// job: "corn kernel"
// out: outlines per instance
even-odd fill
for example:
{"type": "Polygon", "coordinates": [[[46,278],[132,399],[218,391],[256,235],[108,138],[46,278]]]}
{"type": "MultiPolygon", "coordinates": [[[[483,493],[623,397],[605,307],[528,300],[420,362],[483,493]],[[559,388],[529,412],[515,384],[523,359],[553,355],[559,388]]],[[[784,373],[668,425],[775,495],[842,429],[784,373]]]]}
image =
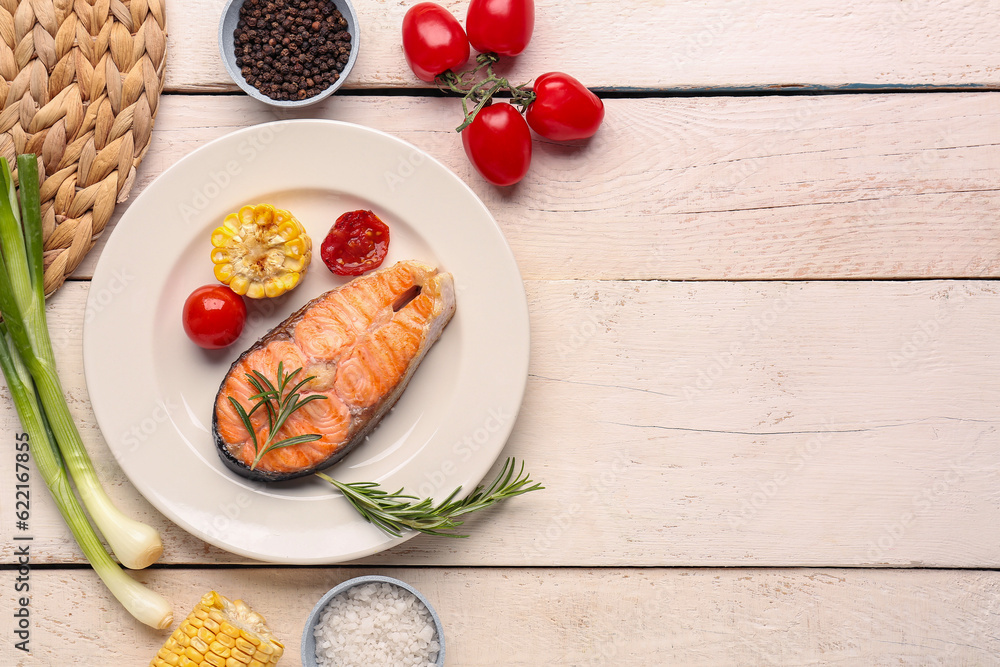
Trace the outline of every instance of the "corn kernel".
{"type": "Polygon", "coordinates": [[[158,667],[166,666],[175,667],[179,661],[179,649],[175,641],[170,649],[166,645],[157,653],[158,663],[158,667]]]}
{"type": "Polygon", "coordinates": [[[252,655],[256,649],[254,644],[253,644],[244,637],[239,637],[236,641],[234,650],[239,650],[252,655]]]}
{"type": "Polygon", "coordinates": [[[227,622],[223,622],[220,627],[221,632],[234,638],[238,640],[240,636],[240,630],[231,624],[227,622]]]}
{"type": "Polygon", "coordinates": [[[252,657],[252,653],[250,654],[244,652],[237,648],[233,648],[230,656],[240,661],[244,664],[248,663],[252,657]]]}
{"type": "Polygon", "coordinates": [[[306,273],[311,258],[312,242],[301,223],[290,213],[267,204],[244,206],[235,213],[227,216],[221,225],[211,233],[211,257],[216,278],[221,282],[230,286],[234,292],[252,298],[272,298],[280,295],[297,285],[302,274],[306,273]],[[290,275],[296,276],[293,281],[287,280],[290,275]]]}
{"type": "Polygon", "coordinates": [[[249,280],[245,276],[234,274],[229,283],[229,287],[235,292],[242,295],[246,294],[251,284],[249,280]]]}
{"type": "Polygon", "coordinates": [[[229,657],[230,647],[225,646],[217,640],[210,642],[209,648],[210,652],[218,655],[224,658],[229,657]]]}
{"type": "Polygon", "coordinates": [[[242,601],[231,602],[213,591],[205,595],[197,606],[164,643],[150,663],[151,667],[245,667],[250,664],[259,667],[273,667],[284,647],[272,637],[263,618],[254,612],[242,601]],[[267,661],[265,653],[274,654],[274,660],[267,661]],[[259,661],[254,658],[254,654],[265,657],[265,661],[259,661]]]}

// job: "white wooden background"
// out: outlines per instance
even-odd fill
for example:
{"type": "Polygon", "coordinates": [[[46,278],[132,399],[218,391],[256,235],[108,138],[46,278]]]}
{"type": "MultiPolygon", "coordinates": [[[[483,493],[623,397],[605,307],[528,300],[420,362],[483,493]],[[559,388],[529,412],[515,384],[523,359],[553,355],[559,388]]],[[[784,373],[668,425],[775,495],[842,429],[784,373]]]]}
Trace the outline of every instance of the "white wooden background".
{"type": "MultiPolygon", "coordinates": [[[[516,81],[559,68],[606,95],[606,126],[585,145],[537,143],[531,173],[514,189],[494,189],[472,172],[456,134],[458,101],[434,96],[407,71],[399,47],[399,24],[409,3],[358,2],[363,52],[344,92],[295,116],[337,118],[387,130],[430,152],[470,184],[493,212],[511,243],[526,283],[532,320],[532,360],[525,404],[505,453],[521,457],[548,488],[470,520],[473,537],[461,542],[424,537],[342,568],[277,568],[232,556],[190,536],[153,510],[123,478],[95,425],[82,375],[81,336],[89,280],[101,246],[49,303],[58,359],[71,404],[101,475],[119,503],[161,529],[167,548],[162,565],[136,575],[171,598],[181,618],[207,589],[245,598],[263,613],[289,649],[281,665],[298,665],[298,640],[311,603],[334,584],[359,573],[388,573],[413,583],[434,602],[446,625],[449,665],[989,665],[1000,653],[1000,359],[993,353],[1000,313],[1000,79],[999,0],[747,0],[541,2],[532,46],[509,70],[516,81]]],[[[0,619],[0,665],[145,664],[165,638],[124,615],[90,570],[37,482],[33,490],[32,654],[14,651],[10,613],[0,619]]],[[[221,0],[169,0],[168,86],[135,194],[184,154],[214,137],[280,116],[233,91],[217,56],[215,37],[221,0]]],[[[0,592],[5,610],[14,606],[12,456],[0,456],[0,592]]],[[[12,408],[1,402],[0,423],[8,439],[18,427],[12,408]]],[[[460,17],[465,2],[446,3],[460,17]]]]}

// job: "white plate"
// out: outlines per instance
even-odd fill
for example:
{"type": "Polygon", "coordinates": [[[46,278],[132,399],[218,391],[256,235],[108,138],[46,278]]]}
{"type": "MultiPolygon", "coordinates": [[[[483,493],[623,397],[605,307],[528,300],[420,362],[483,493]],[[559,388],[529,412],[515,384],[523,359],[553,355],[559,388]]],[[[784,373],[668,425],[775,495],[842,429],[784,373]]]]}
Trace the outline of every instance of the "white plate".
{"type": "Polygon", "coordinates": [[[324,120],[292,120],[249,127],[211,142],[174,164],[136,199],[122,217],[102,253],[90,288],[84,334],[84,363],[91,402],[106,441],[132,484],[161,512],[194,535],[231,552],[266,561],[309,564],[338,562],[376,553],[412,537],[390,538],[363,520],[331,486],[314,476],[282,483],[253,483],[224,468],[209,433],[214,397],[233,360],[255,340],[311,298],[346,281],[329,273],[319,257],[319,244],[337,217],[345,211],[370,207],[391,227],[391,240],[386,265],[408,258],[429,262],[455,275],[458,311],[394,408],[367,441],[326,472],[343,481],[369,481],[440,500],[459,485],[470,491],[490,471],[510,432],[526,385],[529,339],[526,299],[518,269],[502,233],[484,205],[461,180],[421,150],[389,135],[360,126],[324,120]],[[227,213],[263,201],[289,210],[304,223],[314,242],[314,259],[304,282],[283,298],[253,303],[243,338],[226,351],[205,352],[186,339],[180,313],[186,296],[199,285],[213,283],[209,236],[227,213]]]}

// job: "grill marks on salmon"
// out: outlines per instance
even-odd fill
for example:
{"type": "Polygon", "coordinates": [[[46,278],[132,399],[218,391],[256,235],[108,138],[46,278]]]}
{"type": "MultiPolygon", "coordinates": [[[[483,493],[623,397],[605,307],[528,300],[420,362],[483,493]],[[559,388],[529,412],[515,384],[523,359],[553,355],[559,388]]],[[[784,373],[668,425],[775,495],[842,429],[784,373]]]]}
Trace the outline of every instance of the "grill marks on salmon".
{"type": "MultiPolygon", "coordinates": [[[[220,456],[227,466],[247,478],[274,481],[306,475],[335,463],[361,442],[399,397],[420,361],[438,338],[455,311],[453,277],[416,261],[408,261],[364,275],[315,299],[272,330],[236,360],[221,385],[215,402],[213,433],[220,456]],[[235,398],[249,412],[256,392],[245,376],[256,370],[274,383],[279,362],[286,373],[302,368],[290,385],[315,375],[300,391],[301,400],[317,393],[325,398],[311,401],[291,415],[275,436],[274,441],[311,433],[323,436],[318,440],[272,450],[264,455],[253,470],[249,468],[255,456],[253,440],[228,398],[235,398]]],[[[261,446],[268,438],[266,413],[260,409],[250,417],[261,446]]]]}
{"type": "Polygon", "coordinates": [[[432,301],[426,294],[421,294],[394,315],[395,317],[356,345],[350,352],[344,355],[338,367],[335,386],[337,392],[350,407],[366,408],[376,404],[385,393],[389,391],[405,372],[409,363],[419,348],[424,324],[430,318],[432,301]]]}

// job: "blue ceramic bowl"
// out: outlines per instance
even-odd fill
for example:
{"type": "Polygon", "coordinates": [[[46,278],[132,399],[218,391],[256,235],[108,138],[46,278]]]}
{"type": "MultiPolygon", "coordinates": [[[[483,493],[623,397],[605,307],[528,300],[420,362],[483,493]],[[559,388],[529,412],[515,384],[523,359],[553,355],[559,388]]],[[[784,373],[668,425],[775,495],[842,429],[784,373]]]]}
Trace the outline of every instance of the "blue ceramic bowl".
{"type": "Polygon", "coordinates": [[[430,614],[434,624],[439,645],[439,650],[436,663],[437,667],[443,667],[445,659],[445,642],[442,624],[438,615],[427,599],[418,591],[407,583],[394,578],[378,575],[367,575],[348,580],[334,587],[323,596],[314,607],[307,620],[303,632],[301,642],[301,662],[304,667],[317,667],[315,638],[313,632],[314,627],[318,622],[321,613],[333,597],[356,586],[372,583],[389,583],[409,591],[424,605],[430,614]]]}
{"type": "Polygon", "coordinates": [[[341,72],[338,79],[330,86],[318,94],[302,100],[281,101],[270,98],[248,83],[236,65],[234,33],[239,17],[239,12],[245,0],[228,0],[222,12],[219,28],[219,45],[221,57],[230,76],[237,85],[253,98],[276,107],[287,108],[298,108],[314,104],[328,97],[343,84],[356,62],[359,51],[359,29],[357,16],[350,0],[334,0],[334,3],[347,22],[347,30],[351,38],[351,50],[348,61],[341,72]]]}

